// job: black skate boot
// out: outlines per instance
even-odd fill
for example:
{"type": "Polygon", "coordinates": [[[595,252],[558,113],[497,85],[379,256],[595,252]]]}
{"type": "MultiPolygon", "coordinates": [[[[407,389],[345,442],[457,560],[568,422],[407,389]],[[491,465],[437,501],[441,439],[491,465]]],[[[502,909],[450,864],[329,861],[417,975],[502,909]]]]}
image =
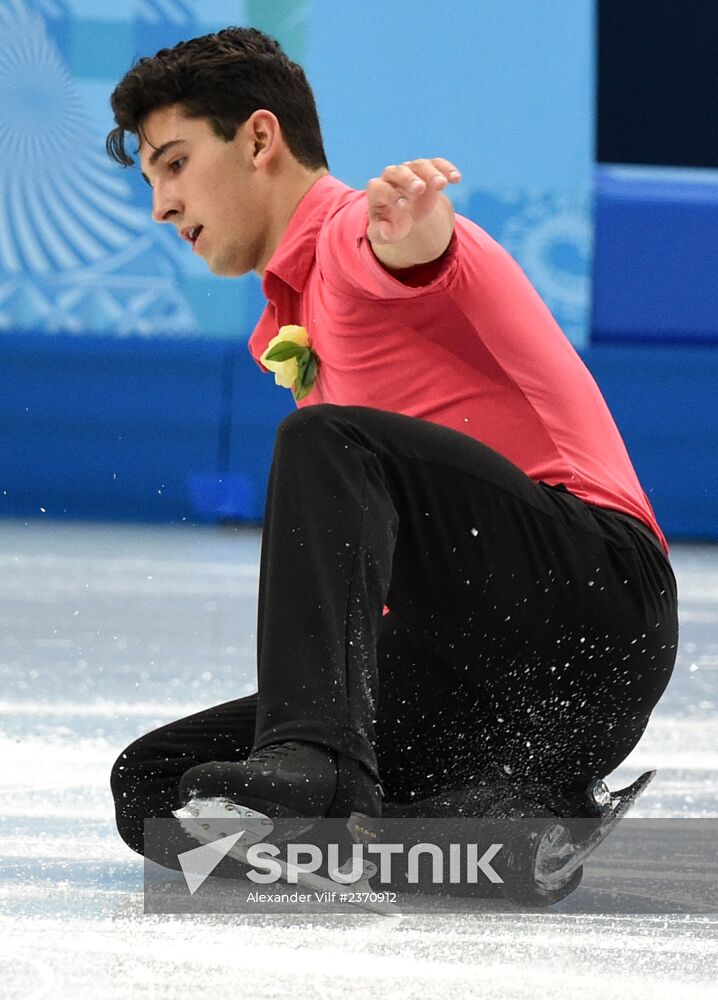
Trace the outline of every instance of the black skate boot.
{"type": "Polygon", "coordinates": [[[555,904],[575,891],[581,883],[584,868],[579,864],[574,866],[560,879],[543,877],[554,873],[564,865],[574,850],[574,841],[599,826],[605,809],[602,799],[606,786],[601,782],[597,782],[567,798],[558,794],[548,787],[535,783],[522,784],[493,802],[487,816],[506,822],[506,838],[504,880],[502,896],[506,899],[524,906],[543,907],[555,904]]]}
{"type": "Polygon", "coordinates": [[[543,907],[556,903],[574,891],[580,884],[583,872],[582,865],[574,862],[578,852],[602,827],[611,811],[612,797],[602,781],[564,796],[539,783],[510,779],[499,766],[490,764],[471,786],[452,789],[427,799],[410,803],[385,803],[382,817],[416,819],[424,823],[419,834],[428,842],[451,840],[451,833],[445,821],[456,819],[457,840],[467,836],[467,819],[484,820],[483,828],[490,829],[503,845],[494,865],[504,878],[501,886],[484,883],[474,886],[460,884],[430,891],[447,891],[451,894],[507,899],[522,905],[543,907]]]}
{"type": "Polygon", "coordinates": [[[225,799],[272,818],[307,817],[348,817],[352,812],[376,818],[381,812],[381,792],[379,783],[362,764],[318,744],[295,741],[288,741],[264,747],[251,753],[247,759],[239,762],[211,762],[190,768],[182,777],[179,790],[180,804],[185,805],[191,799],[225,799]]]}
{"type": "MultiPolygon", "coordinates": [[[[261,840],[283,848],[298,835],[321,848],[324,856],[329,843],[340,845],[342,860],[350,850],[353,841],[348,825],[368,833],[381,813],[381,786],[362,764],[317,744],[295,741],[287,741],[255,750],[246,760],[235,762],[211,762],[193,767],[183,775],[179,790],[180,807],[174,814],[184,831],[197,841],[206,844],[234,835],[240,838],[228,851],[229,856],[242,865],[247,864],[247,849],[261,840]]],[[[285,878],[319,891],[336,888],[325,876],[326,864],[319,875],[290,873],[290,868],[282,857],[274,857],[285,878]]]]}
{"type": "Polygon", "coordinates": [[[507,883],[507,897],[525,905],[544,906],[559,901],[575,889],[581,881],[584,863],[627,813],[657,773],[652,770],[642,774],[631,785],[612,793],[602,780],[598,780],[576,799],[562,804],[556,820],[545,820],[541,829],[531,830],[528,836],[518,837],[510,847],[509,867],[513,874],[507,883]]]}

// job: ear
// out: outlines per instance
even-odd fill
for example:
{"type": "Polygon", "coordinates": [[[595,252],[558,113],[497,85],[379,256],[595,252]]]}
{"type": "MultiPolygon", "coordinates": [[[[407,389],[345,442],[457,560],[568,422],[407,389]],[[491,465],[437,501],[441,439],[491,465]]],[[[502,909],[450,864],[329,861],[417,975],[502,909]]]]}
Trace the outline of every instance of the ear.
{"type": "Polygon", "coordinates": [[[252,162],[255,167],[264,167],[276,156],[283,139],[278,119],[272,112],[262,109],[258,109],[247,119],[246,128],[251,145],[252,162]]]}

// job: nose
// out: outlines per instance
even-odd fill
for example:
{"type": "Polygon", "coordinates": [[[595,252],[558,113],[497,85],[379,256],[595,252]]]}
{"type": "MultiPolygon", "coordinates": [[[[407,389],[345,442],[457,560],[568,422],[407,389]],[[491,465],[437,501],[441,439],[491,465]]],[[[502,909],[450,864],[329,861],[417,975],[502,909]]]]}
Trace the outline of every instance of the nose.
{"type": "Polygon", "coordinates": [[[164,222],[168,223],[173,221],[173,217],[180,211],[179,199],[166,188],[157,185],[153,190],[153,203],[151,216],[154,221],[160,223],[164,222]]]}

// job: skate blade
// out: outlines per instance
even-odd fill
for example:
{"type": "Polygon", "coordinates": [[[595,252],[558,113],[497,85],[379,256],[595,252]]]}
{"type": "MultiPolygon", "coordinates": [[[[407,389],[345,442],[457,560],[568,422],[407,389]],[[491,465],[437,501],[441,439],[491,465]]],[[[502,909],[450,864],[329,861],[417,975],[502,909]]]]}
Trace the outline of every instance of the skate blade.
{"type": "Polygon", "coordinates": [[[543,891],[552,892],[562,889],[578,869],[584,864],[586,860],[606,838],[631,808],[655,776],[656,770],[644,773],[629,786],[611,794],[611,806],[597,828],[586,838],[576,843],[572,842],[565,826],[560,823],[553,824],[545,834],[537,854],[535,880],[543,891]],[[556,861],[562,858],[566,859],[556,867],[556,861]]]}
{"type": "MultiPolygon", "coordinates": [[[[239,822],[244,833],[242,843],[246,846],[259,842],[271,834],[274,828],[274,823],[269,817],[225,798],[218,797],[208,799],[192,798],[181,808],[172,812],[187,834],[201,843],[206,844],[237,832],[239,822]]],[[[230,853],[235,857],[234,848],[230,853]]]]}
{"type": "MultiPolygon", "coordinates": [[[[226,837],[238,832],[236,823],[240,822],[245,835],[226,854],[232,858],[251,867],[246,853],[248,848],[269,836],[275,827],[272,819],[257,811],[222,797],[209,799],[194,798],[172,813],[188,835],[204,844],[226,837]]],[[[377,867],[373,862],[363,861],[360,881],[346,885],[317,874],[301,870],[276,856],[273,862],[280,867],[283,880],[286,884],[312,890],[319,893],[335,892],[343,888],[350,888],[355,899],[363,901],[351,904],[359,909],[387,916],[400,916],[400,909],[394,904],[381,900],[371,887],[369,879],[377,873],[377,867]]],[[[342,875],[349,875],[352,869],[351,858],[337,870],[342,875]]],[[[304,823],[302,829],[309,829],[313,823],[304,823]]]]}

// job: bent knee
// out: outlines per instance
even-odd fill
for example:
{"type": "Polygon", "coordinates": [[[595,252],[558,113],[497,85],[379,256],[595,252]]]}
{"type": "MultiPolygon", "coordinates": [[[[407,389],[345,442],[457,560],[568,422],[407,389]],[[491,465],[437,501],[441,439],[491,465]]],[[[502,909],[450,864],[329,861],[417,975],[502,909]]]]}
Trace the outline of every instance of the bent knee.
{"type": "Polygon", "coordinates": [[[281,433],[300,431],[307,427],[325,423],[332,417],[339,415],[346,408],[336,404],[322,403],[296,409],[282,419],[277,428],[277,433],[281,433]]]}

